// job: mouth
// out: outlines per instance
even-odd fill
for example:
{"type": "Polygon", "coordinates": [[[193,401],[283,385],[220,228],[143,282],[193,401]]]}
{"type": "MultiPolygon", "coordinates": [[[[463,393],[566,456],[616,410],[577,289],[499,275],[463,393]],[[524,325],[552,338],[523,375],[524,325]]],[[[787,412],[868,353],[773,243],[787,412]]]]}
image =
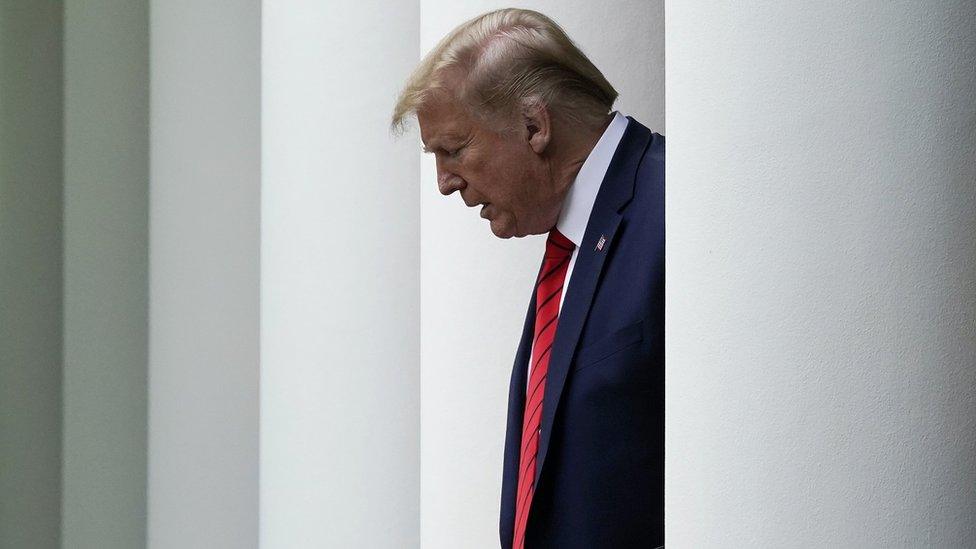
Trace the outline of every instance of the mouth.
{"type": "Polygon", "coordinates": [[[487,203],[483,205],[480,213],[480,217],[484,219],[489,219],[488,207],[491,205],[487,203]]]}

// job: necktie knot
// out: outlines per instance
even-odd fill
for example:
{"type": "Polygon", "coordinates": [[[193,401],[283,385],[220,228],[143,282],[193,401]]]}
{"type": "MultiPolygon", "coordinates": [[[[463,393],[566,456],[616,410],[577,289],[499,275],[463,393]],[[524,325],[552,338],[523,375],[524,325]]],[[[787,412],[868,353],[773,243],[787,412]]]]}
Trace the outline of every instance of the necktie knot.
{"type": "Polygon", "coordinates": [[[575,244],[554,227],[549,233],[546,245],[545,258],[561,259],[570,256],[575,248],[575,244]]]}

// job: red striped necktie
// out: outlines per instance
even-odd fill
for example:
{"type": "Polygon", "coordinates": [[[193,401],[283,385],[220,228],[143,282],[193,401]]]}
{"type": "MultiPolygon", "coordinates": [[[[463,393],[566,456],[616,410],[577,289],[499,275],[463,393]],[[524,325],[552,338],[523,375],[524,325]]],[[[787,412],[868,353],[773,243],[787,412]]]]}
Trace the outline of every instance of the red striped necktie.
{"type": "Polygon", "coordinates": [[[575,244],[553,227],[549,234],[543,263],[536,286],[536,308],[534,337],[527,397],[523,416],[522,443],[520,454],[513,549],[523,549],[526,524],[535,488],[535,468],[539,441],[543,399],[551,349],[555,336],[564,281],[575,244]]]}

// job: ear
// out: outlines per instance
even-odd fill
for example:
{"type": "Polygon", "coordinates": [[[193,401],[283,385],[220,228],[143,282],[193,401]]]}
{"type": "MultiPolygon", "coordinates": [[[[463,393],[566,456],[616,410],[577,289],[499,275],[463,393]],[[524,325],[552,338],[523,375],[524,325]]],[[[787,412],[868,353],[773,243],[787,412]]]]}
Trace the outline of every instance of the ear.
{"type": "Polygon", "coordinates": [[[550,113],[545,104],[537,97],[523,99],[521,106],[521,124],[520,129],[526,141],[536,154],[542,154],[550,142],[552,129],[550,113]]]}

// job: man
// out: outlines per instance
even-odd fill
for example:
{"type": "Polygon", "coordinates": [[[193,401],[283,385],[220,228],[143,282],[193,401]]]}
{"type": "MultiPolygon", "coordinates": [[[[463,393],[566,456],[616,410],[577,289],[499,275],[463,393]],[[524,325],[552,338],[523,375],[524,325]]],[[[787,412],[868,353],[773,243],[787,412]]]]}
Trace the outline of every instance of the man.
{"type": "Polygon", "coordinates": [[[425,57],[405,86],[394,112],[393,127],[400,128],[407,113],[416,113],[425,150],[435,155],[439,190],[446,196],[458,191],[467,206],[479,206],[494,235],[505,238],[548,233],[546,248],[526,317],[512,375],[502,485],[500,540],[504,548],[651,548],[663,545],[664,391],[664,137],[611,109],[618,93],[554,22],[535,11],[508,9],[487,13],[458,26],[425,57]]]}

